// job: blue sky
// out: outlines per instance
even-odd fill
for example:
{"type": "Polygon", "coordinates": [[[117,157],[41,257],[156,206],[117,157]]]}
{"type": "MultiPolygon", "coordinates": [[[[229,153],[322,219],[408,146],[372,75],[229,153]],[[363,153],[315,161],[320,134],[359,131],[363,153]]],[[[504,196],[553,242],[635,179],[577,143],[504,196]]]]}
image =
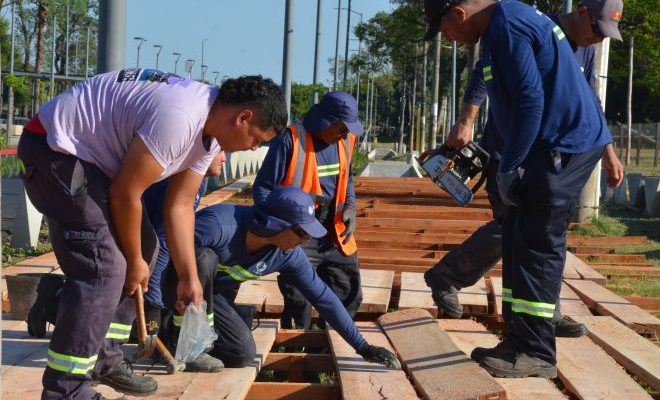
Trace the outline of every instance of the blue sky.
{"type": "MultiPolygon", "coordinates": [[[[182,54],[178,67],[178,74],[184,74],[184,59],[194,59],[193,78],[199,79],[200,74],[202,39],[207,38],[204,47],[204,63],[209,66],[205,78],[212,81],[214,76],[211,71],[219,71],[220,80],[223,75],[234,76],[258,73],[271,78],[277,82],[281,82],[284,27],[285,0],[142,0],[129,0],[127,5],[126,50],[126,67],[135,67],[138,42],[132,38],[139,36],[147,39],[140,50],[140,67],[155,67],[155,44],[164,45],[159,60],[159,68],[170,71],[174,70],[175,51],[182,54]]],[[[314,48],[317,0],[294,0],[293,64],[292,81],[311,84],[313,75],[314,48]]],[[[338,0],[323,0],[320,69],[320,81],[326,84],[332,80],[328,59],[334,57],[338,0]]],[[[391,11],[392,7],[388,0],[352,0],[352,9],[363,14],[365,22],[379,11],[391,11]]],[[[346,10],[342,14],[342,25],[340,33],[340,58],[344,55],[346,27],[346,10]]],[[[355,26],[360,17],[352,12],[351,26],[355,26]]],[[[358,41],[352,41],[348,49],[357,49],[358,41]]],[[[348,0],[342,0],[342,8],[347,7],[348,0]]]]}

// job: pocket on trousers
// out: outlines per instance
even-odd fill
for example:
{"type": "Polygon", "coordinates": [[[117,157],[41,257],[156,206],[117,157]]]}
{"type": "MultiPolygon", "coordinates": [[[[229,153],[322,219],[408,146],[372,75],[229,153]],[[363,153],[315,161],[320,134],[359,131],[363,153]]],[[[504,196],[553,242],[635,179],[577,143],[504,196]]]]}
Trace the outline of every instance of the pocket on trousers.
{"type": "Polygon", "coordinates": [[[100,236],[98,232],[90,230],[62,230],[60,240],[53,243],[59,247],[57,254],[59,262],[64,273],[68,276],[83,280],[92,279],[98,277],[98,244],[100,236]]]}
{"type": "Polygon", "coordinates": [[[565,206],[557,207],[553,207],[549,209],[548,216],[548,220],[546,226],[546,231],[554,235],[560,235],[564,233],[568,230],[570,223],[571,216],[573,208],[570,204],[565,206]]]}

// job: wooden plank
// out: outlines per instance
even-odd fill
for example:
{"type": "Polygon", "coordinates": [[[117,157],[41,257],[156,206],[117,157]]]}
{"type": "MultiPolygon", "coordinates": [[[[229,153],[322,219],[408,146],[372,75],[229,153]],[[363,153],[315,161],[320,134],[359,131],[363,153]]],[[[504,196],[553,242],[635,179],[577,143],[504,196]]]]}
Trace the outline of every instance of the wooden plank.
{"type": "Polygon", "coordinates": [[[566,280],[565,282],[574,289],[580,298],[593,310],[600,315],[609,315],[620,321],[634,330],[641,333],[648,333],[656,335],[660,334],[660,320],[642,309],[594,282],[581,280],[566,280]]]}
{"type": "Polygon", "coordinates": [[[574,316],[573,319],[586,325],[589,329],[589,337],[631,373],[652,387],[655,391],[660,392],[660,348],[628,328],[624,325],[610,317],[587,316],[574,316]]]}
{"type": "Polygon", "coordinates": [[[613,359],[587,337],[578,338],[557,338],[557,361],[558,375],[565,387],[579,399],[583,400],[610,399],[619,399],[634,400],[643,399],[647,400],[651,398],[642,388],[615,363],[613,359]]]}
{"type": "MultiPolygon", "coordinates": [[[[382,365],[368,362],[358,355],[352,347],[334,330],[330,328],[328,335],[336,365],[342,394],[344,399],[358,399],[362,400],[375,399],[380,400],[384,398],[399,399],[418,399],[414,389],[403,371],[392,370],[382,365]]],[[[372,345],[379,346],[392,350],[387,338],[374,322],[357,322],[358,328],[367,342],[372,345]]]]}
{"type": "Polygon", "coordinates": [[[253,331],[253,335],[256,343],[257,356],[251,365],[243,368],[227,368],[218,373],[210,374],[195,374],[191,383],[179,399],[183,400],[190,399],[190,400],[239,399],[244,399],[247,395],[264,361],[268,355],[272,347],[276,337],[279,326],[279,322],[275,320],[262,320],[258,328],[253,331]]]}
{"type": "Polygon", "coordinates": [[[265,313],[281,313],[284,306],[284,301],[277,283],[277,277],[280,273],[273,273],[256,280],[245,281],[241,285],[234,303],[241,305],[255,306],[260,311],[265,307],[265,313]]]}
{"type": "Polygon", "coordinates": [[[642,263],[646,262],[646,256],[641,254],[581,254],[576,256],[577,257],[585,262],[590,263],[611,263],[616,264],[625,263],[642,263]]]}
{"type": "MultiPolygon", "coordinates": [[[[499,341],[498,337],[485,329],[483,325],[473,320],[458,320],[440,319],[438,324],[450,337],[461,351],[469,355],[475,347],[484,347],[488,348],[496,346],[499,341]]],[[[502,385],[506,392],[508,400],[527,400],[531,399],[540,400],[564,400],[565,396],[558,390],[550,380],[539,378],[505,379],[496,377],[496,381],[502,385]]]]}
{"type": "Polygon", "coordinates": [[[560,308],[562,315],[569,316],[590,316],[592,315],[589,308],[571,288],[566,283],[562,282],[560,293],[560,308]]]}
{"type": "MultiPolygon", "coordinates": [[[[586,280],[590,280],[602,285],[606,284],[607,278],[601,274],[590,267],[580,259],[570,252],[566,252],[566,261],[565,268],[568,268],[569,264],[577,272],[582,279],[586,280]]],[[[563,278],[573,279],[565,276],[563,278]]]]}
{"type": "MultiPolygon", "coordinates": [[[[401,275],[401,291],[399,299],[399,308],[403,309],[414,308],[420,308],[426,310],[437,318],[437,308],[431,296],[431,291],[424,281],[423,274],[419,273],[403,272],[401,275]]],[[[486,286],[485,279],[481,278],[475,285],[461,290],[458,295],[459,300],[467,314],[487,314],[488,310],[488,301],[487,296],[488,290],[486,286]]]]}
{"type": "MultiPolygon", "coordinates": [[[[277,283],[277,273],[268,275],[257,280],[251,280],[242,283],[235,301],[236,304],[256,306],[260,311],[265,301],[265,312],[270,313],[282,313],[284,305],[284,300],[277,283]]],[[[363,294],[363,299],[358,312],[373,313],[385,313],[389,304],[394,276],[394,271],[388,271],[368,270],[360,270],[363,294]]],[[[318,316],[318,312],[314,309],[313,316],[318,316]]]]}
{"type": "Polygon", "coordinates": [[[381,313],[386,313],[390,300],[394,276],[394,271],[364,270],[360,269],[361,284],[363,295],[363,299],[358,312],[381,313]]]}
{"type": "Polygon", "coordinates": [[[322,372],[335,372],[335,362],[330,354],[293,353],[272,353],[271,351],[268,355],[262,367],[262,369],[281,371],[286,371],[291,370],[292,366],[302,364],[302,369],[305,371],[322,372]]]}
{"type": "Polygon", "coordinates": [[[410,309],[382,315],[377,321],[385,332],[400,358],[404,367],[413,380],[419,393],[426,399],[449,399],[456,400],[479,399],[507,399],[504,389],[486,372],[459,350],[446,333],[438,325],[428,312],[420,309],[410,309]]]}
{"type": "Polygon", "coordinates": [[[295,400],[306,400],[310,399],[319,400],[340,400],[340,391],[338,385],[334,384],[300,383],[262,382],[254,382],[245,399],[248,400],[274,400],[278,399],[295,400]]]}
{"type": "Polygon", "coordinates": [[[290,348],[305,347],[327,347],[329,344],[325,332],[312,330],[290,329],[279,329],[274,345],[290,348]]]}

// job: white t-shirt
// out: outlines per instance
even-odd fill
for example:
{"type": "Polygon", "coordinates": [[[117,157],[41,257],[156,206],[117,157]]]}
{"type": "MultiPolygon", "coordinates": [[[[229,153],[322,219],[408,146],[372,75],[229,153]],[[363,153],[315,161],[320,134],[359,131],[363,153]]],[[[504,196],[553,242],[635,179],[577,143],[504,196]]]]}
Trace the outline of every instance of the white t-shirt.
{"type": "Polygon", "coordinates": [[[209,138],[203,140],[202,131],[210,109],[218,94],[218,88],[160,71],[148,69],[127,69],[98,75],[82,82],[43,105],[39,111],[39,120],[47,132],[48,145],[54,150],[73,155],[81,159],[95,164],[112,179],[117,175],[131,142],[138,135],[164,170],[160,180],[187,169],[204,175],[214,156],[221,150],[216,140],[209,138]]]}

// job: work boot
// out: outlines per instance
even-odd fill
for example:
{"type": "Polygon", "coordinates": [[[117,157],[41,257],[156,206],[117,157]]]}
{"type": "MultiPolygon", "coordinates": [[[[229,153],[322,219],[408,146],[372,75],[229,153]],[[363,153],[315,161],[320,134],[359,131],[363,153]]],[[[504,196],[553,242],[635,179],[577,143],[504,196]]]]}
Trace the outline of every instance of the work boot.
{"type": "Polygon", "coordinates": [[[202,353],[198,358],[191,362],[187,362],[185,370],[187,372],[202,372],[207,373],[218,372],[224,369],[224,365],[222,361],[218,359],[213,357],[206,353],[202,353]]]}
{"type": "Polygon", "coordinates": [[[114,389],[123,393],[138,396],[144,396],[152,394],[157,390],[157,383],[152,377],[142,376],[134,373],[131,365],[127,360],[122,360],[113,370],[99,379],[99,383],[101,383],[111,387],[114,389]]]}
{"type": "Polygon", "coordinates": [[[553,379],[557,377],[557,370],[555,366],[538,358],[533,357],[525,353],[509,353],[509,354],[491,357],[486,357],[480,361],[480,366],[490,373],[492,376],[502,378],[513,378],[536,377],[553,379]]]}
{"type": "Polygon", "coordinates": [[[458,299],[458,291],[452,287],[445,289],[439,287],[433,278],[431,268],[424,273],[424,278],[427,285],[432,290],[432,298],[441,313],[450,318],[457,319],[461,319],[463,312],[463,308],[458,299]]]}
{"type": "Polygon", "coordinates": [[[564,316],[556,322],[555,327],[555,336],[560,337],[580,337],[585,335],[588,333],[588,329],[585,324],[576,322],[568,317],[564,316]]]}
{"type": "Polygon", "coordinates": [[[90,399],[93,400],[127,400],[127,398],[126,397],[122,395],[121,397],[113,398],[112,399],[110,398],[105,397],[99,393],[97,393],[90,399]]]}
{"type": "MultiPolygon", "coordinates": [[[[59,302],[58,293],[64,285],[64,275],[56,274],[45,274],[40,279],[37,289],[37,297],[28,314],[27,323],[28,334],[40,338],[45,336],[49,320],[48,315],[48,307],[57,306],[59,302]]],[[[56,311],[54,311],[54,314],[50,319],[52,323],[56,317],[56,311]]]]}
{"type": "Polygon", "coordinates": [[[474,348],[470,356],[474,361],[478,363],[482,361],[485,357],[502,357],[506,355],[515,352],[506,337],[493,348],[489,348],[479,347],[474,348]]]}

